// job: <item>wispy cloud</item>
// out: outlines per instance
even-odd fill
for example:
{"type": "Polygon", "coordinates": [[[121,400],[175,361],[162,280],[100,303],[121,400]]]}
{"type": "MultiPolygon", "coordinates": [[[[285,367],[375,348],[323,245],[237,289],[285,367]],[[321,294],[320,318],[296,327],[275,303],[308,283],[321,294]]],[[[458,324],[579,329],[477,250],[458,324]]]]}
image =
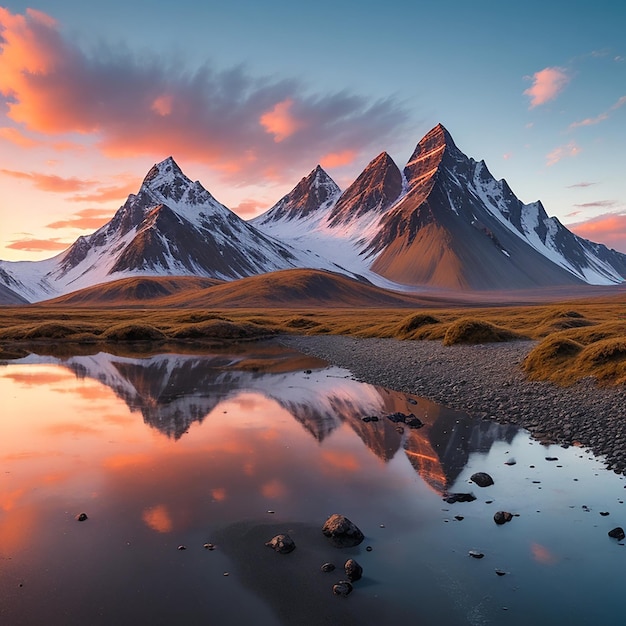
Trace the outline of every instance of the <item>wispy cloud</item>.
{"type": "Polygon", "coordinates": [[[26,172],[4,169],[0,169],[0,174],[18,179],[31,181],[33,186],[43,191],[52,192],[64,193],[81,191],[95,184],[95,181],[89,180],[83,180],[73,177],[69,178],[65,178],[55,175],[51,175],[34,172],[26,172]]]}
{"type": "Polygon", "coordinates": [[[106,155],[116,157],[147,155],[158,160],[171,153],[177,158],[201,162],[242,185],[263,183],[267,178],[289,180],[319,162],[324,155],[353,153],[365,156],[402,137],[409,111],[394,98],[375,100],[345,91],[315,94],[299,80],[252,77],[243,67],[218,72],[208,64],[192,72],[160,57],[138,57],[127,50],[99,45],[97,53],[89,54],[63,35],[54,20],[42,12],[29,9],[21,15],[0,7],[1,63],[0,92],[6,100],[9,118],[24,130],[38,132],[42,137],[62,139],[77,132],[93,142],[106,155]]]}
{"type": "Polygon", "coordinates": [[[589,182],[583,181],[581,182],[570,185],[569,185],[565,188],[584,188],[597,184],[596,182],[589,182]]]}
{"type": "Polygon", "coordinates": [[[586,118],[582,120],[574,122],[568,126],[570,130],[581,127],[589,126],[598,124],[609,119],[612,112],[620,108],[626,104],[626,96],[622,96],[606,111],[603,112],[594,117],[586,118]]]}
{"type": "Polygon", "coordinates": [[[255,215],[266,209],[271,206],[266,202],[256,200],[252,198],[248,198],[243,200],[236,206],[229,208],[240,216],[255,215]]]}
{"type": "Polygon", "coordinates": [[[626,213],[607,213],[585,221],[569,225],[568,228],[580,236],[597,242],[601,242],[610,247],[626,253],[626,213]]]}
{"type": "Polygon", "coordinates": [[[9,243],[4,247],[15,250],[34,252],[51,251],[57,251],[64,250],[69,247],[71,243],[60,241],[59,238],[42,239],[30,238],[23,238],[25,239],[16,240],[9,243]]]}
{"type": "Polygon", "coordinates": [[[564,158],[575,157],[583,150],[573,141],[571,141],[567,144],[556,148],[546,155],[546,166],[553,166],[564,158]]]}
{"type": "Polygon", "coordinates": [[[588,203],[575,204],[574,206],[581,208],[609,208],[615,206],[617,202],[609,200],[597,200],[599,201],[587,202],[588,203]]]}
{"type": "Polygon", "coordinates": [[[556,98],[570,81],[570,77],[564,68],[556,67],[548,67],[530,76],[524,78],[533,81],[532,85],[522,93],[530,97],[530,109],[534,108],[556,98]]]}
{"type": "Polygon", "coordinates": [[[76,202],[103,203],[113,201],[124,202],[127,196],[131,193],[136,192],[140,185],[140,181],[137,180],[119,185],[103,186],[98,186],[91,192],[83,194],[77,194],[69,198],[69,201],[76,202]]]}
{"type": "Polygon", "coordinates": [[[32,148],[37,146],[38,142],[20,132],[17,128],[11,127],[0,127],[0,139],[7,141],[23,148],[32,148]]]}
{"type": "Polygon", "coordinates": [[[85,209],[77,212],[67,219],[59,220],[46,225],[46,227],[52,229],[73,228],[83,230],[93,230],[98,228],[110,220],[112,216],[110,212],[104,212],[100,209],[85,209]]]}

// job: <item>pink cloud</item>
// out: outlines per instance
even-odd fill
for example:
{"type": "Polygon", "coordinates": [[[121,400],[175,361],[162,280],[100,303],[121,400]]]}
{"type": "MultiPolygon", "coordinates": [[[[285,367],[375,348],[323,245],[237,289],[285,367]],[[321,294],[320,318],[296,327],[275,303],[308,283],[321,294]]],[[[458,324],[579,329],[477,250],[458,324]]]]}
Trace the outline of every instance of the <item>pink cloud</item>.
{"type": "Polygon", "coordinates": [[[20,132],[17,128],[11,127],[0,127],[0,139],[8,141],[18,146],[25,148],[37,147],[38,142],[20,132]]]}
{"type": "Polygon", "coordinates": [[[580,127],[595,125],[600,123],[609,119],[612,112],[620,108],[626,104],[626,96],[622,96],[606,111],[601,113],[595,117],[589,118],[574,122],[569,127],[570,130],[580,127]]]}
{"type": "Polygon", "coordinates": [[[67,249],[72,243],[63,242],[56,238],[44,239],[26,238],[20,240],[14,241],[6,245],[5,247],[11,249],[23,251],[37,252],[46,251],[57,251],[67,249]]]}
{"type": "Polygon", "coordinates": [[[529,96],[531,100],[529,109],[543,104],[556,98],[565,87],[570,79],[565,69],[557,67],[548,67],[536,73],[531,77],[525,77],[533,82],[532,86],[524,91],[523,94],[529,96]]]}
{"type": "Polygon", "coordinates": [[[626,214],[604,214],[579,223],[568,225],[568,228],[578,235],[586,239],[596,242],[600,242],[610,247],[620,251],[626,253],[626,214]]]}
{"type": "Polygon", "coordinates": [[[231,210],[241,216],[248,215],[255,215],[261,211],[270,207],[268,203],[256,200],[251,198],[248,198],[241,201],[237,206],[231,207],[230,206],[231,210]]]}
{"type": "Polygon", "coordinates": [[[87,180],[83,180],[73,177],[69,178],[65,178],[55,175],[50,175],[33,172],[24,172],[4,169],[0,169],[0,174],[18,179],[27,180],[31,181],[34,187],[43,191],[64,193],[71,192],[80,191],[94,184],[94,181],[87,180]]]}
{"type": "Polygon", "coordinates": [[[546,165],[550,166],[554,165],[563,159],[576,156],[583,150],[573,141],[571,141],[567,144],[556,148],[546,155],[546,165]]]}
{"type": "Polygon", "coordinates": [[[0,9],[0,95],[4,96],[8,117],[23,128],[62,141],[71,133],[83,134],[92,139],[104,154],[111,157],[132,157],[146,155],[158,161],[168,154],[207,165],[229,180],[237,179],[239,185],[265,184],[269,173],[284,182],[290,182],[331,150],[337,154],[353,151],[365,157],[402,134],[408,118],[408,111],[393,98],[374,101],[345,91],[313,95],[308,88],[297,80],[252,77],[241,67],[225,71],[216,71],[206,64],[193,72],[160,58],[137,57],[126,51],[99,46],[97,56],[87,54],[71,40],[64,38],[54,20],[41,12],[28,10],[22,15],[14,15],[6,9],[0,9]]]}
{"type": "Polygon", "coordinates": [[[262,114],[260,118],[260,123],[266,130],[270,134],[274,135],[274,142],[280,142],[292,135],[296,132],[304,125],[303,122],[295,118],[291,110],[294,102],[291,98],[278,103],[270,110],[262,114]]]}
{"type": "Polygon", "coordinates": [[[587,202],[588,203],[575,204],[574,206],[581,208],[609,208],[618,204],[614,201],[608,200],[597,200],[599,201],[587,202]]]}
{"type": "Polygon", "coordinates": [[[130,193],[135,193],[141,182],[133,180],[133,181],[121,185],[103,186],[97,187],[94,191],[87,193],[74,195],[68,199],[72,202],[79,202],[102,203],[113,201],[118,201],[122,203],[130,193]]]}
{"type": "Polygon", "coordinates": [[[63,220],[59,220],[46,225],[47,228],[55,229],[66,228],[74,228],[82,230],[94,230],[100,227],[109,221],[112,217],[111,213],[104,212],[99,209],[84,209],[76,213],[70,218],[63,220]]]}
{"type": "Polygon", "coordinates": [[[357,155],[356,151],[352,150],[345,150],[340,152],[335,152],[329,153],[321,157],[320,164],[324,167],[329,168],[338,167],[351,164],[355,159],[357,155]]]}

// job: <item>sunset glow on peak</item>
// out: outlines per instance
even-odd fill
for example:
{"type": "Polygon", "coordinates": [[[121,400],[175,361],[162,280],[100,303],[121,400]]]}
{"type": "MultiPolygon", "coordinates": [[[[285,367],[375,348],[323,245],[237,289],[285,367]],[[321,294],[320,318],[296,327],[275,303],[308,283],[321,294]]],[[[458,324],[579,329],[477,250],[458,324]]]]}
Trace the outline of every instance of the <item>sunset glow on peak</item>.
{"type": "MultiPolygon", "coordinates": [[[[149,11],[114,0],[106,8],[81,6],[70,0],[28,7],[20,0],[0,5],[0,217],[2,224],[1,259],[37,259],[89,232],[96,220],[86,209],[111,217],[152,164],[173,153],[187,174],[201,181],[219,200],[249,218],[277,201],[318,162],[345,188],[375,155],[387,150],[399,165],[405,163],[421,136],[441,119],[467,154],[490,164],[495,177],[505,178],[526,203],[540,198],[548,211],[566,222],[574,210],[577,222],[597,221],[601,213],[589,207],[611,202],[609,217],[626,215],[626,196],[621,182],[623,170],[626,52],[618,25],[625,9],[612,7],[586,15],[557,13],[532,0],[523,13],[512,7],[486,9],[490,22],[458,1],[447,7],[370,6],[357,14],[322,0],[315,15],[308,15],[305,30],[298,10],[285,13],[278,4],[246,7],[246,22],[235,7],[201,8],[185,0],[175,8],[157,0],[149,11]],[[443,48],[429,31],[416,39],[410,25],[415,22],[445,22],[451,34],[443,48]],[[584,180],[598,181],[594,187],[576,187],[584,180]],[[460,62],[471,48],[472,65],[460,62]],[[362,33],[376,32],[376,44],[362,33]],[[324,45],[312,34],[324,32],[324,45]],[[539,22],[532,17],[534,9],[543,15],[539,22]],[[528,46],[529,32],[538,45],[528,46]],[[382,46],[386,55],[371,53],[382,46]],[[332,10],[332,22],[323,17],[332,10]]],[[[613,244],[626,251],[626,237],[622,231],[610,234],[613,244]]]]}

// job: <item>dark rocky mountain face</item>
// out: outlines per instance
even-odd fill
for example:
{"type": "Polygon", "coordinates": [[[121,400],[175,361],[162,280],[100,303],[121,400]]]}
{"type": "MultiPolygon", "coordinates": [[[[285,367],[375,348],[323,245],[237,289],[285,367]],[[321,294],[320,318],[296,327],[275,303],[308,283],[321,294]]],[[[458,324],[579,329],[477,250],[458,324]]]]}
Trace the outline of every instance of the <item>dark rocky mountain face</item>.
{"type": "Polygon", "coordinates": [[[328,174],[319,165],[306,177],[302,178],[293,190],[281,199],[270,209],[262,215],[252,220],[252,223],[259,225],[266,224],[279,220],[285,220],[304,219],[332,205],[340,193],[340,189],[328,174]]]}
{"type": "Polygon", "coordinates": [[[402,192],[403,184],[401,172],[395,163],[387,153],[385,151],[369,164],[350,187],[343,192],[330,212],[328,222],[330,228],[337,227],[354,221],[368,214],[383,214],[398,198],[402,192]]]}

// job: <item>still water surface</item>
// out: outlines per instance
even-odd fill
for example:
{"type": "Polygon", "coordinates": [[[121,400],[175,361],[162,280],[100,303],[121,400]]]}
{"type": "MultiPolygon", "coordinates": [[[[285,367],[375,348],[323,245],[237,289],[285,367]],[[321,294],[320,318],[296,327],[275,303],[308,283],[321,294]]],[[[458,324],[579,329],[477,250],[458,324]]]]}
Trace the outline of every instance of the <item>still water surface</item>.
{"type": "Polygon", "coordinates": [[[516,428],[478,420],[418,398],[354,381],[350,372],[275,346],[258,344],[244,351],[232,349],[206,355],[168,354],[134,357],[102,353],[70,357],[34,356],[0,367],[0,624],[128,624],[311,625],[390,624],[402,620],[425,624],[624,624],[623,574],[626,563],[626,548],[606,535],[613,526],[626,526],[625,482],[580,448],[544,447],[516,428]],[[322,523],[334,512],[345,514],[363,530],[367,539],[356,548],[336,549],[321,534],[322,523]],[[364,577],[346,600],[331,595],[346,558],[355,558],[364,567],[364,577]],[[279,532],[289,532],[298,547],[289,555],[276,554],[263,544],[279,532]],[[402,429],[384,416],[397,411],[416,414],[426,425],[418,430],[402,429]],[[445,492],[474,492],[475,502],[447,504],[442,497],[445,492]],[[490,473],[496,484],[482,489],[468,480],[476,470],[490,473]],[[499,509],[520,515],[504,526],[495,526],[492,515],[499,509]],[[319,571],[326,560],[338,566],[333,574],[319,571]],[[467,555],[471,549],[486,554],[480,561],[467,555]],[[86,512],[89,520],[78,523],[75,515],[86,512]],[[363,422],[363,416],[379,416],[378,422],[363,422]]]}

